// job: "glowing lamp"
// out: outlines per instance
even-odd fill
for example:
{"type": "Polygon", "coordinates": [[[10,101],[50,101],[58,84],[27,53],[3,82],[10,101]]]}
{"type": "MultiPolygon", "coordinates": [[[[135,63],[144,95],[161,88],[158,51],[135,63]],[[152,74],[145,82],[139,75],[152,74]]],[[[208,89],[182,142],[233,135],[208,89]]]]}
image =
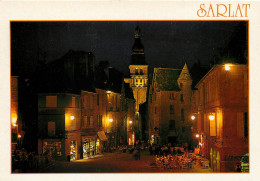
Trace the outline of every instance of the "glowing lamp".
{"type": "Polygon", "coordinates": [[[195,120],[195,116],[193,114],[191,117],[192,120],[195,120]]]}
{"type": "Polygon", "coordinates": [[[18,134],[18,138],[21,138],[21,134],[18,134]]]}
{"type": "Polygon", "coordinates": [[[196,138],[199,138],[199,134],[196,134],[196,138]]]}
{"type": "Polygon", "coordinates": [[[74,116],[70,116],[70,119],[73,120],[76,118],[74,116]]]}
{"type": "Polygon", "coordinates": [[[215,119],[215,116],[211,114],[210,116],[209,114],[209,120],[212,121],[215,119]]]}
{"type": "Polygon", "coordinates": [[[109,122],[113,122],[113,119],[109,119],[109,122]]]}
{"type": "Polygon", "coordinates": [[[129,121],[130,124],[134,123],[132,122],[134,121],[129,121]]]}
{"type": "Polygon", "coordinates": [[[225,64],[225,70],[228,71],[230,70],[231,65],[229,64],[225,64]]]}
{"type": "Polygon", "coordinates": [[[200,143],[198,144],[201,146],[204,144],[200,143]]]}
{"type": "Polygon", "coordinates": [[[111,92],[112,91],[108,90],[107,93],[110,94],[111,92]]]}

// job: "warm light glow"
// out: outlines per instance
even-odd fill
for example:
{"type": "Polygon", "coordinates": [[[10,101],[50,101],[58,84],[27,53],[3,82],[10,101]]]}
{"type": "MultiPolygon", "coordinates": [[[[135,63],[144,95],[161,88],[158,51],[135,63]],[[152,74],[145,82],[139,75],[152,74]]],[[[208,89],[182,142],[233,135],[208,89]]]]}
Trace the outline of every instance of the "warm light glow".
{"type": "Polygon", "coordinates": [[[21,134],[18,134],[18,138],[21,138],[21,134]]]}
{"type": "Polygon", "coordinates": [[[209,120],[212,121],[215,119],[215,116],[211,114],[210,116],[209,114],[209,120]]]}
{"type": "Polygon", "coordinates": [[[191,117],[192,120],[195,120],[195,116],[193,114],[191,117]]]}
{"type": "Polygon", "coordinates": [[[110,122],[113,122],[113,119],[109,119],[110,122]]]}
{"type": "Polygon", "coordinates": [[[112,91],[108,90],[107,93],[110,94],[111,92],[112,91]]]}
{"type": "Polygon", "coordinates": [[[16,113],[12,113],[12,122],[13,126],[17,126],[17,117],[16,113]]]}
{"type": "Polygon", "coordinates": [[[198,144],[201,146],[204,144],[200,143],[198,144]]]}
{"type": "Polygon", "coordinates": [[[134,121],[129,121],[130,124],[134,123],[132,122],[134,121]]]}
{"type": "Polygon", "coordinates": [[[70,119],[73,120],[76,118],[74,116],[70,116],[70,119]]]}
{"type": "Polygon", "coordinates": [[[231,65],[229,64],[225,64],[225,70],[228,71],[230,70],[231,65]]]}
{"type": "Polygon", "coordinates": [[[199,138],[199,134],[196,134],[196,138],[199,138]]]}

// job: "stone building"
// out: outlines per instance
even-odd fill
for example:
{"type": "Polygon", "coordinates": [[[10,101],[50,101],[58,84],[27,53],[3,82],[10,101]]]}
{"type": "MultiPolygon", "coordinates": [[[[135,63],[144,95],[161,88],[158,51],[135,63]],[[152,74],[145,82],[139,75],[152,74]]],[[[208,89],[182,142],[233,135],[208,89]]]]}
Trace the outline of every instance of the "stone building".
{"type": "Polygon", "coordinates": [[[194,116],[194,134],[196,130],[199,135],[197,139],[200,146],[202,155],[206,156],[210,160],[210,164],[214,171],[235,171],[235,164],[239,163],[242,156],[248,152],[248,134],[249,136],[248,127],[248,65],[236,64],[226,64],[224,65],[220,64],[214,66],[198,83],[195,88],[198,90],[193,91],[192,100],[192,111],[194,116]]]}
{"type": "Polygon", "coordinates": [[[40,154],[47,154],[51,155],[54,153],[60,158],[64,160],[67,155],[71,155],[72,160],[80,158],[80,150],[78,149],[81,145],[81,99],[80,94],[60,93],[42,93],[38,95],[38,152],[40,154]]]}
{"type": "Polygon", "coordinates": [[[192,82],[187,65],[185,63],[183,69],[161,68],[154,68],[152,82],[149,88],[148,108],[149,116],[149,139],[151,144],[166,144],[170,143],[174,144],[187,142],[191,145],[190,133],[191,123],[190,119],[191,107],[191,86],[192,82]]]}
{"type": "MultiPolygon", "coordinates": [[[[80,85],[76,85],[70,82],[60,87],[51,87],[43,88],[38,97],[38,128],[39,132],[38,147],[38,152],[41,154],[57,155],[59,159],[66,159],[70,154],[70,160],[74,160],[84,158],[88,158],[94,154],[99,154],[105,151],[109,151],[114,147],[132,142],[132,136],[129,140],[130,124],[130,120],[134,120],[134,109],[135,103],[132,91],[129,86],[123,82],[123,75],[118,71],[109,66],[108,62],[103,62],[97,67],[97,71],[91,73],[85,70],[94,71],[88,68],[84,69],[83,68],[89,60],[85,53],[81,52],[70,52],[71,63],[67,58],[58,60],[58,63],[54,62],[47,66],[56,72],[59,70],[65,73],[70,69],[64,65],[69,65],[73,68],[78,61],[77,58],[85,60],[77,67],[81,67],[83,71],[81,75],[86,78],[77,77],[73,74],[68,75],[64,74],[64,77],[69,77],[80,85]],[[91,75],[94,78],[90,79],[91,75]],[[75,55],[73,57],[71,53],[75,55]]],[[[61,78],[59,75],[53,77],[53,83],[61,78]]]]}

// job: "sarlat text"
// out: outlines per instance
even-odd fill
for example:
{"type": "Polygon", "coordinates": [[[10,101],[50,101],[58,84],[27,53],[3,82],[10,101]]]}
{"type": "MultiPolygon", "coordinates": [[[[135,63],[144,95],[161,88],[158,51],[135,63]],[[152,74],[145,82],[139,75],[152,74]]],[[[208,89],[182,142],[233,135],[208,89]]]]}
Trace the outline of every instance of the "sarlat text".
{"type": "Polygon", "coordinates": [[[250,8],[250,4],[243,4],[237,3],[239,4],[209,4],[209,6],[208,6],[204,4],[200,4],[200,8],[197,12],[197,15],[200,17],[248,17],[248,11],[250,8]]]}

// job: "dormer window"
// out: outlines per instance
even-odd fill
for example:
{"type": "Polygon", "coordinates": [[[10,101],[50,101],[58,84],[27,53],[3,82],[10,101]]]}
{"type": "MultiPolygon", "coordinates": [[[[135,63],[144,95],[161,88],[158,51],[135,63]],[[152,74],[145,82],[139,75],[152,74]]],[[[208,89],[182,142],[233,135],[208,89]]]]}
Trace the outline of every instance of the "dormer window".
{"type": "Polygon", "coordinates": [[[138,74],[138,68],[135,69],[135,74],[138,74]]]}

